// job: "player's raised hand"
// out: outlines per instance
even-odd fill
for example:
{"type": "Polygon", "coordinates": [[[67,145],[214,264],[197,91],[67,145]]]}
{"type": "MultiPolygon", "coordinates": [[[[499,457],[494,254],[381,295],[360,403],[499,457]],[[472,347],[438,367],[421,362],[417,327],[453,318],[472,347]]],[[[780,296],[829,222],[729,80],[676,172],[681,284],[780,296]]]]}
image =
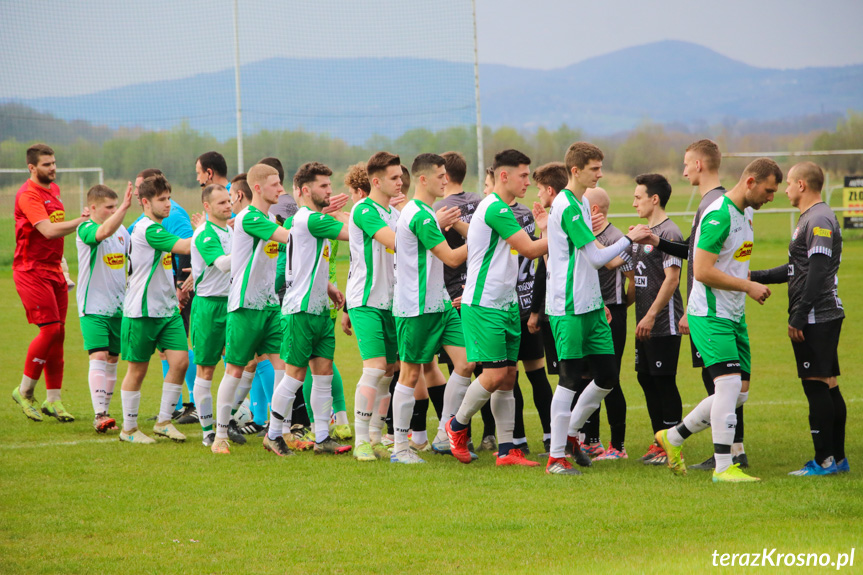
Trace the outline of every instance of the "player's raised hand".
{"type": "Polygon", "coordinates": [[[82,210],[81,215],[81,217],[85,219],[90,217],[90,214],[89,207],[85,206],[82,210]]]}
{"type": "Polygon", "coordinates": [[[390,206],[399,209],[401,205],[407,201],[407,196],[403,193],[399,193],[398,195],[390,199],[390,206]]]}
{"type": "Polygon", "coordinates": [[[436,213],[438,223],[442,229],[447,230],[460,219],[460,209],[457,207],[447,207],[439,209],[436,213]]]}
{"type": "Polygon", "coordinates": [[[131,205],[133,194],[133,185],[130,180],[127,184],[127,188],[122,202],[118,209],[127,210],[131,205]]]}
{"type": "Polygon", "coordinates": [[[539,202],[534,202],[533,206],[532,211],[536,225],[544,234],[547,230],[548,220],[548,213],[542,206],[539,202]]]}
{"type": "Polygon", "coordinates": [[[755,282],[750,282],[747,292],[748,295],[762,305],[765,303],[766,299],[770,297],[771,293],[770,289],[765,285],[755,282]]]}
{"type": "Polygon", "coordinates": [[[193,228],[197,228],[201,225],[206,221],[204,215],[201,213],[193,213],[190,217],[191,225],[192,223],[193,228]]]}
{"type": "Polygon", "coordinates": [[[627,236],[631,239],[633,243],[647,243],[652,233],[649,227],[643,224],[639,224],[635,226],[631,226],[627,236]]]}
{"type": "Polygon", "coordinates": [[[345,206],[349,200],[349,196],[344,193],[343,193],[330,197],[328,206],[326,206],[322,209],[322,213],[331,214],[335,212],[341,211],[345,206]]]}
{"type": "Polygon", "coordinates": [[[595,233],[601,230],[604,222],[604,217],[601,213],[597,212],[597,213],[593,214],[591,218],[592,231],[595,233]]]}

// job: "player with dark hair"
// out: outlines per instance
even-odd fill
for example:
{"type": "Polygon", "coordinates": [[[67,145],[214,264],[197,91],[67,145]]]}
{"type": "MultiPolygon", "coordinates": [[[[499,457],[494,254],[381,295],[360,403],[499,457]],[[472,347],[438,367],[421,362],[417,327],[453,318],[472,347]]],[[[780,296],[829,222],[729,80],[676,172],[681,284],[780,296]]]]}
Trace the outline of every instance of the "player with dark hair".
{"type": "Polygon", "coordinates": [[[227,164],[223,155],[215,151],[210,151],[203,154],[197,158],[195,167],[196,175],[196,179],[202,188],[214,184],[230,189],[230,183],[227,178],[227,164]]]}

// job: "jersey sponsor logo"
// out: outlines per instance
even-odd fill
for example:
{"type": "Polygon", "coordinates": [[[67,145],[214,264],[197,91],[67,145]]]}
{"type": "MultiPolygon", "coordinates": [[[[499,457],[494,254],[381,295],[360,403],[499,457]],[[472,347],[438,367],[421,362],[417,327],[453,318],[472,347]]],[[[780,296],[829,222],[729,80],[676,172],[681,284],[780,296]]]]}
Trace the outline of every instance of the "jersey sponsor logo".
{"type": "Polygon", "coordinates": [[[646,268],[646,264],[644,262],[640,261],[636,264],[636,270],[639,275],[643,275],[646,268]]]}
{"type": "Polygon", "coordinates": [[[754,243],[750,241],[746,241],[735,251],[734,255],[734,259],[741,262],[749,260],[751,256],[754,243]]]}
{"type": "Polygon", "coordinates": [[[49,221],[52,223],[61,222],[65,221],[65,212],[62,210],[56,210],[49,215],[49,221]]]}
{"type": "Polygon", "coordinates": [[[167,252],[163,255],[162,260],[162,262],[161,262],[164,269],[171,269],[172,267],[172,260],[171,253],[167,252]]]}
{"type": "Polygon", "coordinates": [[[385,248],[386,253],[395,255],[395,251],[389,248],[385,248]]]}
{"type": "Polygon", "coordinates": [[[323,254],[323,258],[325,261],[329,261],[330,255],[330,247],[327,243],[324,247],[323,254]]]}
{"type": "Polygon", "coordinates": [[[832,238],[832,230],[830,229],[818,227],[813,227],[813,236],[829,238],[832,238]]]}
{"type": "Polygon", "coordinates": [[[637,287],[646,288],[648,284],[648,280],[647,276],[635,276],[635,286],[637,287]]]}
{"type": "Polygon", "coordinates": [[[518,251],[515,249],[511,248],[510,251],[511,255],[518,255],[518,251]]]}
{"type": "Polygon", "coordinates": [[[278,242],[274,241],[270,241],[266,243],[263,249],[264,253],[271,259],[278,256],[278,242]]]}
{"type": "Polygon", "coordinates": [[[114,269],[122,269],[125,263],[125,255],[121,253],[111,253],[103,256],[103,261],[109,268],[114,269]]]}

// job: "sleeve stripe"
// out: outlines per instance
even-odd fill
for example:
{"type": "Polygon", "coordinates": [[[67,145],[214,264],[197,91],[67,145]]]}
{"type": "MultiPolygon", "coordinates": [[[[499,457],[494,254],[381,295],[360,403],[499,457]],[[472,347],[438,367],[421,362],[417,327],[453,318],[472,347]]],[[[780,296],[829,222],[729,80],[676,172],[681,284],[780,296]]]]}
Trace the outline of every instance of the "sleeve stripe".
{"type": "Polygon", "coordinates": [[[819,246],[815,246],[807,252],[807,257],[811,257],[814,254],[822,254],[832,258],[832,249],[827,247],[819,246]]]}
{"type": "Polygon", "coordinates": [[[673,266],[682,267],[682,259],[675,257],[669,257],[663,264],[663,268],[667,268],[673,266]]]}

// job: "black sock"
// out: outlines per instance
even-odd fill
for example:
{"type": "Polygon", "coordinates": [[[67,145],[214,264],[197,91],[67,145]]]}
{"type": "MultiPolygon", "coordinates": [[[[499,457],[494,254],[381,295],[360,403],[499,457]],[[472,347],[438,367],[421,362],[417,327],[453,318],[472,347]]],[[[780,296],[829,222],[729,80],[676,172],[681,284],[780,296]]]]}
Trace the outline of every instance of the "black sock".
{"type": "MultiPolygon", "coordinates": [[[[311,425],[306,408],[304,397],[300,390],[294,402],[291,420],[293,424],[301,424],[305,427],[310,427],[311,425]]],[[[285,432],[289,432],[289,430],[285,430],[285,432]]]]}
{"type": "Polygon", "coordinates": [[[617,385],[612,390],[604,399],[607,417],[610,429],[610,446],[620,451],[624,451],[624,445],[626,430],[626,402],[621,385],[617,385]]]}
{"type": "Polygon", "coordinates": [[[845,401],[838,386],[829,389],[834,409],[833,446],[833,452],[835,460],[839,462],[846,458],[845,449],[845,432],[847,413],[845,401]]]}
{"type": "Polygon", "coordinates": [[[483,423],[483,438],[496,435],[496,426],[491,409],[491,402],[487,401],[483,406],[480,411],[483,423]]]}
{"type": "Polygon", "coordinates": [[[743,443],[744,439],[744,426],[743,405],[739,406],[741,407],[737,407],[735,411],[737,419],[736,429],[735,430],[734,443],[743,443]]]}
{"type": "Polygon", "coordinates": [[[523,414],[524,410],[524,400],[520,388],[518,380],[518,374],[517,372],[515,385],[513,391],[515,402],[514,424],[513,437],[516,438],[521,438],[526,437],[523,414]]]}
{"type": "Polygon", "coordinates": [[[600,440],[600,408],[598,408],[588,417],[580,431],[585,434],[585,444],[591,444],[598,443],[600,440]]]}
{"type": "Polygon", "coordinates": [[[826,382],[815,380],[803,380],[802,385],[809,404],[809,421],[812,438],[815,450],[815,461],[820,465],[829,457],[833,455],[834,439],[833,435],[834,423],[834,406],[829,387],[826,382]]]}
{"type": "Polygon", "coordinates": [[[676,427],[677,432],[680,434],[683,439],[685,439],[691,436],[692,432],[685,426],[684,422],[680,422],[676,427]]]}
{"type": "Polygon", "coordinates": [[[427,416],[429,404],[429,398],[421,399],[415,400],[415,405],[411,421],[411,431],[425,431],[427,428],[427,416]]]}
{"type": "Polygon", "coordinates": [[[572,401],[571,409],[575,409],[574,408],[580,396],[590,382],[590,379],[586,379],[582,377],[576,380],[574,384],[574,390],[575,394],[572,401]]]}
{"type": "Polygon", "coordinates": [[[702,368],[701,374],[702,380],[708,396],[715,394],[715,384],[713,379],[706,368],[702,368]]]}
{"type": "Polygon", "coordinates": [[[446,384],[428,388],[429,399],[434,407],[436,413],[439,421],[442,417],[443,403],[446,384]]]}
{"type": "MultiPolygon", "coordinates": [[[[391,399],[388,409],[387,416],[385,421],[388,432],[388,434],[392,435],[394,434],[393,419],[393,403],[391,399]]],[[[396,383],[397,385],[400,374],[400,371],[396,371],[390,384],[389,389],[391,397],[393,396],[396,383]]]]}
{"type": "Polygon", "coordinates": [[[538,413],[543,431],[546,434],[550,433],[550,410],[553,393],[544,368],[540,368],[532,371],[526,372],[526,375],[531,384],[533,393],[533,400],[538,413]]]}
{"type": "Polygon", "coordinates": [[[661,402],[662,424],[664,429],[672,427],[681,422],[682,418],[682,403],[676,383],[676,375],[654,375],[652,378],[661,402]]]}
{"type": "Polygon", "coordinates": [[[639,372],[636,377],[644,392],[647,409],[653,431],[654,434],[664,428],[662,425],[662,402],[652,376],[645,372],[639,372]]]}

